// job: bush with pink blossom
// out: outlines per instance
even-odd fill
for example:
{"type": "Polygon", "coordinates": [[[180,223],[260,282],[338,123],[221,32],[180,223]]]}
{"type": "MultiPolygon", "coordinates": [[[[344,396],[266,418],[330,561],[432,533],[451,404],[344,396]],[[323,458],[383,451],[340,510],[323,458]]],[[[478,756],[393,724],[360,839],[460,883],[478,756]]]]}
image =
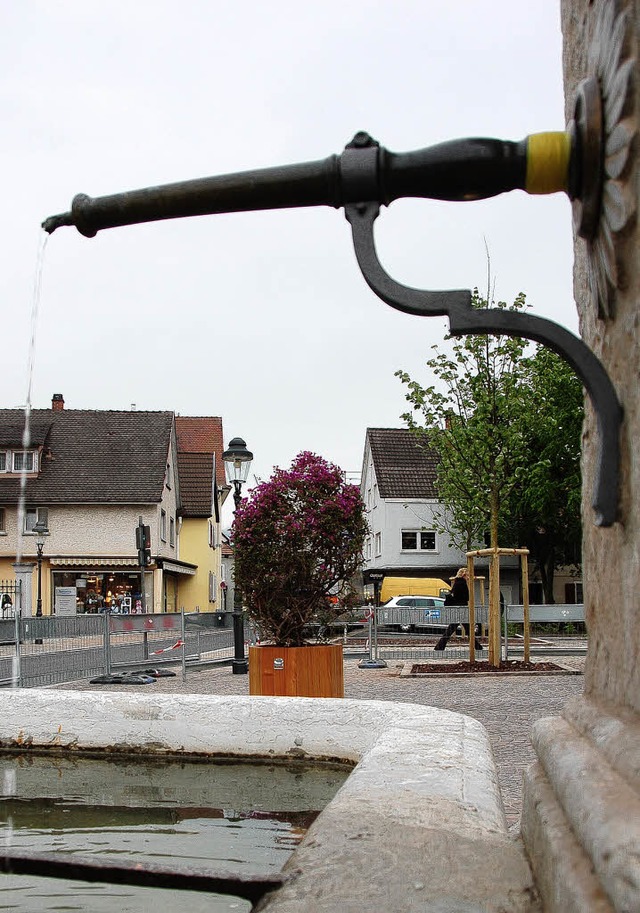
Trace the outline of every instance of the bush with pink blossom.
{"type": "Polygon", "coordinates": [[[264,638],[280,646],[302,646],[305,642],[305,630],[310,623],[334,621],[344,610],[344,597],[348,596],[351,580],[361,565],[364,540],[367,533],[364,505],[358,487],[347,483],[339,467],[310,452],[301,452],[288,470],[276,469],[268,481],[260,483],[238,507],[233,526],[233,538],[235,554],[235,581],[240,590],[250,618],[264,638]]]}

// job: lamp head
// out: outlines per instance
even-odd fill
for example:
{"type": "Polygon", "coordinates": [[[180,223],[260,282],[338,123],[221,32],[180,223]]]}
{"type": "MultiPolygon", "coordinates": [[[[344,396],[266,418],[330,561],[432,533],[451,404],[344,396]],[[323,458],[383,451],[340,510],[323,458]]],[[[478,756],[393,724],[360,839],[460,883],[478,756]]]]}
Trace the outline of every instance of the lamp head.
{"type": "Polygon", "coordinates": [[[241,437],[236,437],[230,441],[228,448],[223,454],[222,457],[225,467],[226,478],[228,483],[237,482],[242,483],[246,482],[248,477],[253,455],[246,447],[246,443],[241,437]]]}
{"type": "Polygon", "coordinates": [[[46,524],[43,520],[38,520],[34,526],[33,531],[35,534],[35,539],[36,545],[39,550],[43,548],[45,541],[45,537],[50,532],[46,524]]]}

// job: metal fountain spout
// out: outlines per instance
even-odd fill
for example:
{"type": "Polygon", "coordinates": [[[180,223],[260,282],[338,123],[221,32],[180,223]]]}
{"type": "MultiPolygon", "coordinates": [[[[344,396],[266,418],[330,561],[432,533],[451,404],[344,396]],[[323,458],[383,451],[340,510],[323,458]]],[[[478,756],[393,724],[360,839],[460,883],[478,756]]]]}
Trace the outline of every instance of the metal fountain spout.
{"type": "Polygon", "coordinates": [[[84,236],[93,237],[102,229],[175,218],[245,211],[320,206],[343,207],[351,225],[356,258],[365,279],[377,296],[398,310],[421,316],[449,316],[451,335],[494,333],[529,338],[548,346],[572,365],[593,401],[599,429],[600,459],[593,500],[597,525],[611,526],[618,516],[619,442],[622,408],[604,367],[582,340],[554,322],[536,316],[496,308],[472,309],[470,290],[433,291],[410,288],[395,281],[383,269],[375,248],[373,226],[382,206],[407,197],[463,202],[486,198],[517,189],[537,195],[565,191],[573,202],[576,231],[588,239],[597,232],[603,182],[602,122],[598,119],[599,87],[588,79],[579,89],[574,118],[565,132],[535,134],[517,142],[486,138],[459,139],[411,152],[397,153],[383,148],[365,132],[357,133],[341,154],[315,161],[204,178],[93,198],[81,193],[74,198],[69,212],[49,217],[42,224],[48,234],[63,226],[75,226],[84,236]]]}
{"type": "Polygon", "coordinates": [[[515,189],[545,192],[567,189],[576,166],[571,162],[571,143],[566,133],[546,134],[546,154],[555,160],[553,171],[546,169],[546,190],[527,185],[540,183],[531,166],[532,148],[541,143],[539,137],[530,137],[520,142],[479,138],[455,140],[412,152],[396,153],[384,149],[366,133],[359,131],[341,154],[315,161],[180,182],[96,198],[81,194],[74,198],[70,212],[48,218],[42,225],[49,234],[64,225],[73,225],[85,236],[92,237],[102,229],[158,220],[241,211],[327,205],[335,208],[375,200],[384,206],[402,197],[418,197],[454,201],[477,200],[515,189]]]}
{"type": "Polygon", "coordinates": [[[73,220],[73,216],[71,212],[67,213],[51,216],[44,220],[41,227],[49,234],[53,233],[57,228],[65,226],[71,226],[74,224],[73,220]]]}

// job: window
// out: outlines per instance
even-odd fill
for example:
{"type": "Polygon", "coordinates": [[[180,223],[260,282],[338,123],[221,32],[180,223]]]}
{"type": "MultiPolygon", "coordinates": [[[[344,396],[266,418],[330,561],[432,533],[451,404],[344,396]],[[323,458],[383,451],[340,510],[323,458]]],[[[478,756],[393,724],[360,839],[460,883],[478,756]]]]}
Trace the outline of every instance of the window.
{"type": "Polygon", "coordinates": [[[34,472],[37,468],[36,456],[34,451],[17,451],[13,453],[13,472],[34,472]]]}
{"type": "Polygon", "coordinates": [[[217,593],[217,585],[216,576],[214,572],[209,572],[209,602],[215,602],[217,593]]]}
{"type": "Polygon", "coordinates": [[[375,555],[378,556],[381,554],[381,532],[377,532],[374,539],[375,543],[375,555]]]}
{"type": "Polygon", "coordinates": [[[5,534],[6,532],[5,509],[4,507],[0,507],[0,535],[5,534]]]}
{"type": "Polygon", "coordinates": [[[403,551],[436,551],[436,533],[432,531],[401,530],[401,547],[403,551]]]}
{"type": "Polygon", "coordinates": [[[367,537],[365,544],[365,556],[366,560],[370,560],[372,556],[372,546],[371,539],[367,537]]]}
{"type": "Polygon", "coordinates": [[[170,489],[171,487],[171,464],[167,462],[166,467],[166,487],[170,489]]]}
{"type": "Polygon", "coordinates": [[[175,520],[171,516],[169,526],[169,543],[171,547],[175,547],[175,520]]]}
{"type": "Polygon", "coordinates": [[[163,542],[166,542],[166,537],[167,533],[166,526],[166,512],[163,510],[161,510],[160,525],[160,537],[163,542]]]}
{"type": "Polygon", "coordinates": [[[0,451],[0,471],[4,473],[7,469],[7,455],[6,451],[0,451]]]}
{"type": "Polygon", "coordinates": [[[217,548],[217,532],[216,525],[213,520],[210,519],[208,522],[208,543],[211,548],[217,548]]]}
{"type": "Polygon", "coordinates": [[[47,508],[26,508],[24,516],[24,525],[23,529],[24,533],[33,533],[34,528],[38,522],[48,528],[48,512],[47,508]]]}

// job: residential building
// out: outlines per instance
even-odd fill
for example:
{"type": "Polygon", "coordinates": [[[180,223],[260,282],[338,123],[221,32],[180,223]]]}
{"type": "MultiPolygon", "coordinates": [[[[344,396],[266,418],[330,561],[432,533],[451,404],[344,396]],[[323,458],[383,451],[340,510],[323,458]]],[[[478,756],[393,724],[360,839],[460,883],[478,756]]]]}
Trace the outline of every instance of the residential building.
{"type": "MultiPolygon", "coordinates": [[[[409,429],[368,428],[366,433],[361,482],[361,492],[366,508],[370,531],[365,544],[363,577],[370,584],[370,572],[399,577],[437,577],[448,583],[461,566],[467,566],[466,553],[451,545],[448,535],[438,530],[446,525],[446,512],[438,496],[436,480],[437,472],[437,454],[419,442],[409,429]]],[[[506,602],[520,602],[519,575],[517,558],[501,558],[501,591],[506,602]]],[[[478,593],[481,600],[486,597],[488,586],[488,565],[486,557],[476,561],[476,571],[484,591],[478,593]]]]}
{"type": "Polygon", "coordinates": [[[176,416],[176,428],[181,505],[179,513],[181,554],[197,567],[195,575],[184,579],[180,588],[180,601],[198,611],[225,611],[224,588],[222,586],[222,540],[220,520],[220,510],[230,488],[226,485],[222,454],[224,449],[222,419],[218,417],[190,417],[176,416]]]}
{"type": "MultiPolygon", "coordinates": [[[[95,612],[105,609],[120,611],[175,611],[196,608],[181,598],[184,582],[198,577],[199,566],[181,548],[180,523],[182,504],[174,412],[74,410],[65,409],[63,396],[55,394],[51,409],[35,409],[31,411],[28,436],[24,437],[25,419],[23,410],[0,409],[0,580],[14,577],[13,564],[18,560],[35,566],[36,553],[34,527],[39,519],[48,527],[43,553],[42,576],[42,603],[44,615],[55,611],[57,594],[75,592],[77,612],[95,612]],[[140,518],[151,530],[151,564],[142,571],[138,564],[135,533],[140,518]],[[23,477],[25,482],[23,515],[18,508],[23,477]]],[[[27,614],[32,606],[23,607],[27,614]]],[[[209,563],[205,575],[208,582],[209,563]]]]}

